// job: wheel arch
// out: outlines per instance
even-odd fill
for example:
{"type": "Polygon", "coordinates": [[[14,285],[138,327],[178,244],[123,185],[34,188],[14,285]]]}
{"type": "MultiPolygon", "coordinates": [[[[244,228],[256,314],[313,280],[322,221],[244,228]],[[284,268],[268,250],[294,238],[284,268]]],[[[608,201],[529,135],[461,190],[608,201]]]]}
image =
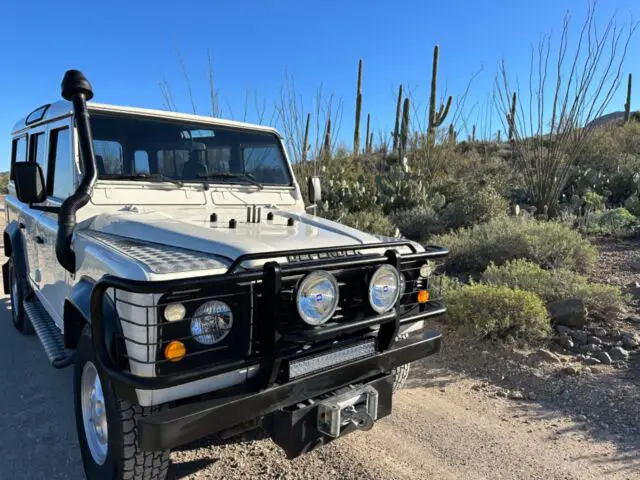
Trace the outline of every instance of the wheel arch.
{"type": "MultiPolygon", "coordinates": [[[[77,347],[83,328],[87,325],[91,326],[91,311],[90,307],[92,291],[96,281],[92,278],[84,275],[72,288],[71,292],[65,300],[63,312],[64,330],[64,342],[66,348],[73,349],[77,347]]],[[[108,348],[110,353],[114,353],[117,339],[117,332],[119,327],[118,318],[114,302],[107,295],[103,304],[104,323],[106,328],[105,336],[108,348]]]]}

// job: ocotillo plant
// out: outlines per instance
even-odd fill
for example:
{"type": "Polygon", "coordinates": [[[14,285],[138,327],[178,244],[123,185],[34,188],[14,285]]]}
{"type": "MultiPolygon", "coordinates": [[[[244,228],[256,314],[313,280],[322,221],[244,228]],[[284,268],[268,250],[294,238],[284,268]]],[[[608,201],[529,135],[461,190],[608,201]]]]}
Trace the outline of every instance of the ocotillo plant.
{"type": "Polygon", "coordinates": [[[357,87],[356,100],[355,119],[354,136],[353,153],[356,157],[359,153],[360,149],[360,121],[362,105],[362,73],[363,63],[362,59],[359,60],[358,73],[357,87]]]}
{"type": "Polygon", "coordinates": [[[399,156],[401,160],[403,157],[407,147],[409,131],[409,125],[410,119],[409,115],[410,103],[409,98],[405,98],[403,106],[402,121],[400,130],[399,151],[399,156]]]}
{"type": "Polygon", "coordinates": [[[625,123],[629,122],[630,118],[631,110],[631,104],[632,82],[632,75],[631,72],[628,76],[627,94],[626,99],[624,117],[624,121],[625,123]]]}
{"type": "Polygon", "coordinates": [[[395,124],[393,138],[393,148],[394,152],[398,147],[400,128],[400,123],[402,111],[402,98],[403,88],[400,84],[398,93],[396,109],[395,124]]]}
{"type": "Polygon", "coordinates": [[[517,101],[517,97],[516,92],[513,92],[511,106],[510,111],[507,115],[508,135],[508,140],[512,142],[515,130],[516,107],[517,101]]]}
{"type": "Polygon", "coordinates": [[[309,129],[310,127],[311,113],[309,113],[308,112],[306,120],[305,129],[303,140],[302,149],[301,159],[304,163],[307,159],[307,153],[310,147],[308,143],[309,129]]]}
{"type": "Polygon", "coordinates": [[[369,147],[370,127],[370,114],[367,114],[366,134],[365,135],[365,153],[369,153],[369,147]]]}
{"type": "Polygon", "coordinates": [[[448,97],[446,104],[442,104],[438,112],[436,109],[437,87],[437,79],[439,56],[439,46],[435,44],[434,49],[430,96],[429,111],[428,135],[431,137],[432,141],[435,141],[436,128],[441,126],[448,114],[452,101],[452,96],[448,97]]]}

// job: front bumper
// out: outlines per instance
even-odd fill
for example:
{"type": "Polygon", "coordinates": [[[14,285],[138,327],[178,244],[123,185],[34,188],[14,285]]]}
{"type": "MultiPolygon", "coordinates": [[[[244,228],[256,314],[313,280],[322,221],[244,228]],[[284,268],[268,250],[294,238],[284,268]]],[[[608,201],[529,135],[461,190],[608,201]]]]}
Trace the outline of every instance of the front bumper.
{"type": "MultiPolygon", "coordinates": [[[[215,398],[181,405],[144,417],[140,421],[140,448],[147,451],[166,450],[225,430],[250,421],[266,417],[275,440],[278,435],[286,445],[287,455],[294,456],[305,451],[311,439],[315,443],[323,443],[327,440],[315,432],[310,434],[308,429],[301,428],[300,438],[295,436],[296,430],[289,417],[282,415],[283,409],[352,384],[379,382],[388,383],[388,373],[398,366],[415,361],[435,353],[439,350],[441,338],[440,333],[428,332],[417,340],[410,339],[382,353],[316,373],[303,378],[257,392],[249,392],[242,386],[216,392],[215,398]]],[[[388,401],[381,404],[379,417],[389,414],[391,406],[388,401]]]]}

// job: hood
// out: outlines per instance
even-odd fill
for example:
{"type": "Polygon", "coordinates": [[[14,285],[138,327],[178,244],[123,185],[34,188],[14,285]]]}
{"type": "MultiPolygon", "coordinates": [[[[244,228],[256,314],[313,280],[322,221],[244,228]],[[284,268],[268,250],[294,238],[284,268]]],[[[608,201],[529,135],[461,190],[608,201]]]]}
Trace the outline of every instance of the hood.
{"type": "Polygon", "coordinates": [[[260,223],[248,221],[246,210],[241,210],[219,214],[216,222],[210,222],[210,213],[204,210],[167,212],[129,210],[121,211],[116,214],[102,214],[94,217],[88,229],[137,240],[202,252],[231,260],[232,261],[243,254],[328,247],[355,246],[382,242],[381,238],[315,216],[262,208],[260,223]],[[230,228],[231,219],[235,219],[235,228],[230,228]],[[273,220],[266,220],[269,213],[273,214],[273,220]],[[293,225],[287,225],[292,220],[293,225]]]}

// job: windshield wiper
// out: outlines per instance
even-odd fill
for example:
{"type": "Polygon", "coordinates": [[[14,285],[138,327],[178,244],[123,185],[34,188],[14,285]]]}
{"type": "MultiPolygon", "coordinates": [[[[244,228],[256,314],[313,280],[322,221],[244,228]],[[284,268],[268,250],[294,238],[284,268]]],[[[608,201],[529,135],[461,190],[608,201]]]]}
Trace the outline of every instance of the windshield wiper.
{"type": "Polygon", "coordinates": [[[98,178],[105,179],[128,180],[142,180],[156,182],[168,182],[173,184],[179,187],[183,187],[183,182],[179,180],[160,174],[144,174],[100,174],[98,178]]]}
{"type": "Polygon", "coordinates": [[[258,187],[261,189],[263,188],[263,184],[256,180],[254,176],[248,173],[244,174],[226,173],[221,172],[217,173],[203,174],[198,174],[197,177],[205,180],[226,179],[239,179],[247,181],[249,183],[258,187]]]}

